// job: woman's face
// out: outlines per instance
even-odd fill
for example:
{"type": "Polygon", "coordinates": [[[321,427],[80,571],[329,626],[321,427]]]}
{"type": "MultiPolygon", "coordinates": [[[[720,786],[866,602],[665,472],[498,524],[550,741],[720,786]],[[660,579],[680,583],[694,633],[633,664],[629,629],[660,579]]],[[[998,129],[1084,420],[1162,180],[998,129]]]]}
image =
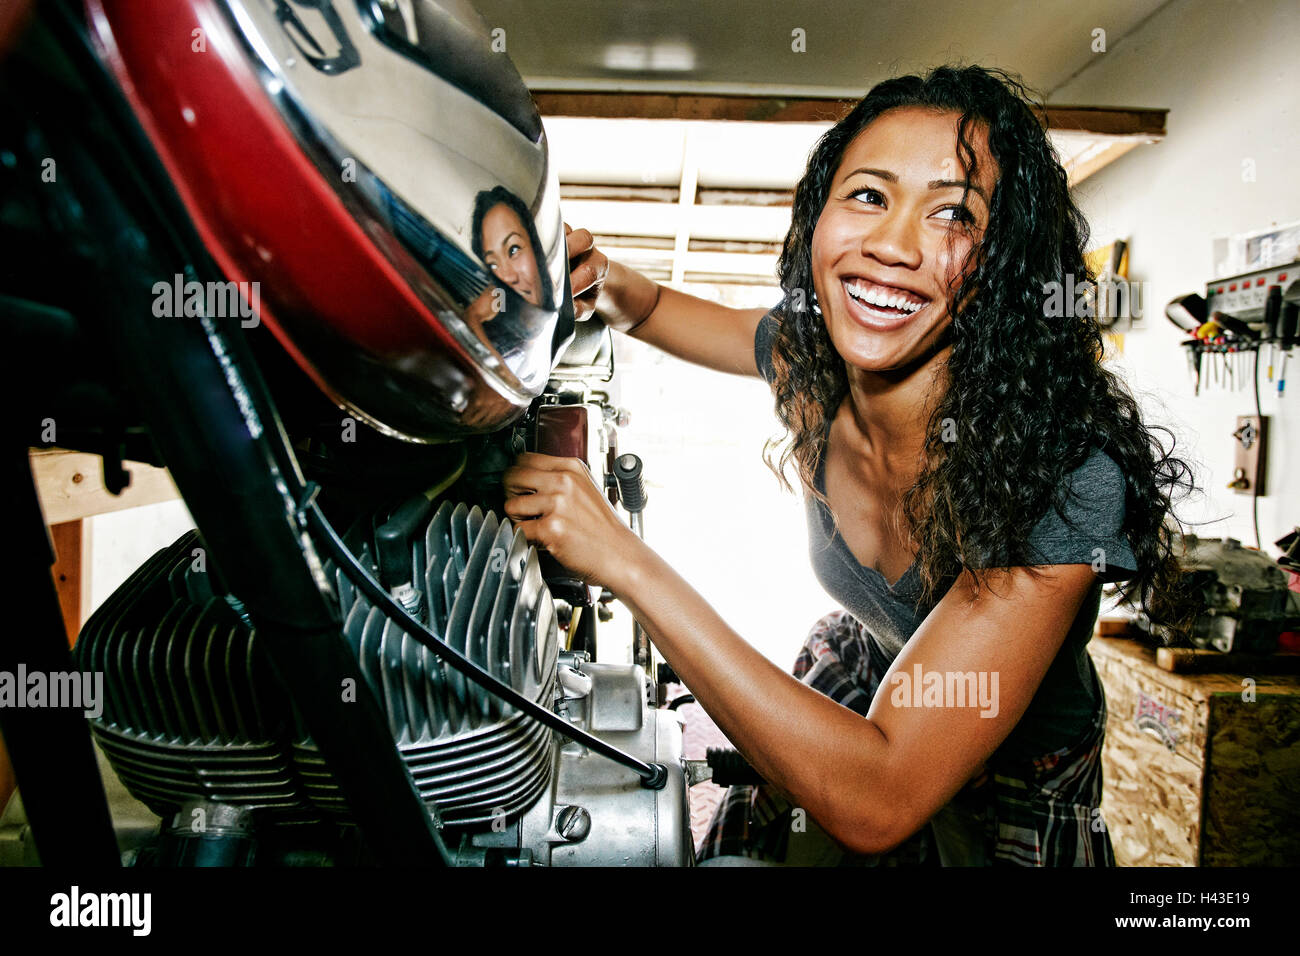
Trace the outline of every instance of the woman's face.
{"type": "Polygon", "coordinates": [[[817,301],[834,347],[849,365],[867,371],[899,370],[928,357],[948,323],[947,303],[959,286],[966,257],[987,226],[996,173],[983,130],[972,126],[966,136],[976,150],[978,173],[963,208],[962,187],[968,173],[957,154],[957,114],[902,107],[880,115],[850,143],[836,172],[812,239],[811,258],[817,301]],[[957,227],[968,215],[972,233],[957,227]]]}
{"type": "Polygon", "coordinates": [[[514,211],[506,204],[498,204],[489,210],[483,218],[481,239],[484,250],[484,260],[495,276],[512,288],[533,305],[541,305],[541,285],[536,256],[526,228],[514,211]]]}

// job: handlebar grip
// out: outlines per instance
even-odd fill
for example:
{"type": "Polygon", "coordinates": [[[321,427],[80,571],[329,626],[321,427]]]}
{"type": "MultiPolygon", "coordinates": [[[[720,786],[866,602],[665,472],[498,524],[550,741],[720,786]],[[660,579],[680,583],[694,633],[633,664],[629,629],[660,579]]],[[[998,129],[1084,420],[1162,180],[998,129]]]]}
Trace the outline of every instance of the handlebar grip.
{"type": "Polygon", "coordinates": [[[737,750],[727,748],[708,748],[706,752],[706,762],[712,770],[712,782],[720,786],[745,785],[758,785],[766,782],[737,750]]]}
{"type": "Polygon", "coordinates": [[[618,457],[615,462],[614,471],[624,506],[629,513],[638,513],[644,509],[647,497],[642,476],[643,461],[636,455],[629,452],[618,457]]]}

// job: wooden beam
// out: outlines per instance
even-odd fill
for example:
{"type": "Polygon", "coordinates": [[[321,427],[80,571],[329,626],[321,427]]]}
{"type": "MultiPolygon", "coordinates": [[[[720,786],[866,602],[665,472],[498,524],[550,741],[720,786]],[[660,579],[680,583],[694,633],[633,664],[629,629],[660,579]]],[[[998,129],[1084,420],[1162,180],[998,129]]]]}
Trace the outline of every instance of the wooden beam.
{"type": "Polygon", "coordinates": [[[689,248],[690,252],[710,252],[752,254],[779,256],[783,247],[783,242],[744,241],[740,240],[715,240],[691,239],[689,248]]]}
{"type": "Polygon", "coordinates": [[[1,736],[0,738],[0,815],[3,815],[6,806],[15,789],[15,779],[11,764],[1,736]]]}
{"type": "Polygon", "coordinates": [[[679,190],[676,186],[671,188],[628,185],[615,185],[568,183],[560,183],[560,196],[562,201],[583,200],[653,202],[675,205],[679,200],[679,190]]]}
{"type": "Polygon", "coordinates": [[[1046,111],[1048,129],[1063,131],[1074,131],[1091,134],[1113,136],[1129,136],[1139,140],[1154,141],[1161,139],[1166,135],[1167,109],[1055,106],[1047,106],[1046,111]]]}
{"type": "Polygon", "coordinates": [[[1067,163],[1065,167],[1071,187],[1076,186],[1094,173],[1117,159],[1141,144],[1136,140],[1118,140],[1096,154],[1077,164],[1067,163]]]}
{"type": "Polygon", "coordinates": [[[89,583],[88,527],[83,518],[51,525],[49,529],[55,552],[55,561],[52,567],[52,576],[58,596],[66,632],[70,646],[74,644],[81,628],[84,610],[88,605],[85,598],[89,583]],[[83,529],[86,533],[83,540],[83,529]]]}
{"type": "Polygon", "coordinates": [[[760,96],[606,92],[535,91],[532,95],[542,116],[695,120],[724,120],[758,122],[835,122],[852,108],[854,100],[760,96]]]}
{"type": "MultiPolygon", "coordinates": [[[[536,91],[532,94],[541,115],[583,117],[767,122],[834,123],[848,113],[858,100],[850,98],[778,97],[767,95],[716,95],[583,91],[536,91]]],[[[1165,136],[1167,109],[1049,105],[1039,114],[1049,129],[1066,130],[1108,135],[1158,139],[1165,136]]]]}
{"type": "Polygon", "coordinates": [[[31,450],[30,457],[34,479],[46,522],[51,525],[96,515],[179,498],[179,494],[166,470],[135,462],[123,465],[131,474],[131,482],[121,495],[113,495],[103,485],[101,459],[95,455],[57,449],[31,450]]]}

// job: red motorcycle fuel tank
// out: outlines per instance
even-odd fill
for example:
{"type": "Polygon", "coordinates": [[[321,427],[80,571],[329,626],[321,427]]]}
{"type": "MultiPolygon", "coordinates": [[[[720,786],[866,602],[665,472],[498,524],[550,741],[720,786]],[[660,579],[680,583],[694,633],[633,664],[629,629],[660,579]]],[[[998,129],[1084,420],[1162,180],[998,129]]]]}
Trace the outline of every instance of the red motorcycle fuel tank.
{"type": "MultiPolygon", "coordinates": [[[[462,5],[418,0],[406,8],[379,0],[87,0],[86,10],[95,44],[132,105],[214,260],[242,296],[250,325],[263,320],[293,358],[334,402],[391,437],[429,443],[499,428],[515,419],[544,388],[554,363],[574,334],[557,177],[548,162],[546,137],[529,93],[505,54],[494,52],[485,26],[462,5]]],[[[229,300],[174,276],[158,276],[154,314],[182,317],[229,300]]]]}

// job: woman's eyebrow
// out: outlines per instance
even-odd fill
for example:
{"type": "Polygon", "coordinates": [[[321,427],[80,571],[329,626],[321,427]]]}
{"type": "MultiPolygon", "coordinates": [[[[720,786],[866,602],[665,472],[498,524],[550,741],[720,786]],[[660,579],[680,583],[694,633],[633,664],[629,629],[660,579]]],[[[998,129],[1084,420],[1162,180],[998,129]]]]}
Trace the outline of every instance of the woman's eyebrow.
{"type": "Polygon", "coordinates": [[[930,189],[958,188],[967,189],[979,195],[987,205],[988,199],[983,189],[979,184],[965,180],[932,180],[927,184],[930,189]]]}
{"type": "Polygon", "coordinates": [[[898,175],[888,170],[886,170],[865,167],[856,169],[844,176],[845,181],[852,176],[861,173],[876,176],[889,182],[898,183],[898,175]]]}
{"type": "MultiPolygon", "coordinates": [[[[930,190],[956,187],[957,188],[968,188],[982,198],[987,206],[989,199],[980,185],[966,180],[953,180],[941,179],[929,181],[928,186],[930,190]]],[[[899,181],[897,174],[887,170],[863,167],[854,170],[845,176],[846,180],[853,175],[862,174],[872,175],[895,184],[899,181]]]]}

